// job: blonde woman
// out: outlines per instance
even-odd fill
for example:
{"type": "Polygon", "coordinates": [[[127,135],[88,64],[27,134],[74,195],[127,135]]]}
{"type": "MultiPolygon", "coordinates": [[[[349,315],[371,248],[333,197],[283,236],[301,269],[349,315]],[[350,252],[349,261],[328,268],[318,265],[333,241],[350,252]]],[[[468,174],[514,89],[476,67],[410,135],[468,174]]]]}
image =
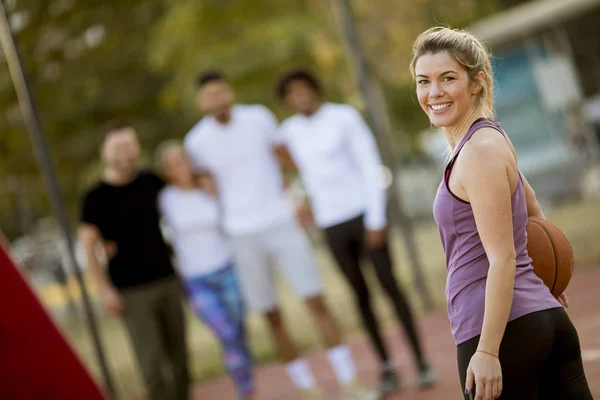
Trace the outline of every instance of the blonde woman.
{"type": "Polygon", "coordinates": [[[177,268],[183,279],[192,307],[197,314],[211,329],[221,343],[227,368],[236,386],[240,399],[253,399],[254,387],[252,372],[252,359],[246,340],[244,328],[245,307],[242,295],[234,271],[232,254],[220,229],[219,211],[216,199],[210,194],[200,189],[195,176],[181,144],[175,141],[169,141],[160,145],[157,151],[157,161],[168,184],[159,195],[159,207],[172,233],[172,241],[177,259],[177,268]]]}
{"type": "MultiPolygon", "coordinates": [[[[443,129],[452,152],[435,199],[434,213],[446,255],[448,274],[446,290],[451,327],[457,346],[459,371],[465,394],[478,400],[499,398],[512,400],[555,399],[584,400],[592,399],[583,368],[578,335],[564,309],[534,272],[527,250],[526,228],[529,215],[543,217],[543,213],[531,187],[519,171],[514,147],[499,123],[493,120],[493,83],[490,56],[482,44],[470,33],[445,28],[432,28],[419,36],[415,43],[411,71],[415,80],[418,101],[433,125],[443,129]]],[[[566,305],[564,294],[560,300],[566,305]]]]}

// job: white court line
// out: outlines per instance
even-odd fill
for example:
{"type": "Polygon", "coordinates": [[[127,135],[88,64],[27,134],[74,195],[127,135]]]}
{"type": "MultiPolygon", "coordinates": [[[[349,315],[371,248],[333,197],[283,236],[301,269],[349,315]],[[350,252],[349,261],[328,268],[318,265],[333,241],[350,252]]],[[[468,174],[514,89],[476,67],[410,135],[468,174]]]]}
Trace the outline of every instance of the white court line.
{"type": "Polygon", "coordinates": [[[600,349],[590,349],[588,350],[582,350],[582,358],[584,362],[591,362],[600,361],[600,349]]]}

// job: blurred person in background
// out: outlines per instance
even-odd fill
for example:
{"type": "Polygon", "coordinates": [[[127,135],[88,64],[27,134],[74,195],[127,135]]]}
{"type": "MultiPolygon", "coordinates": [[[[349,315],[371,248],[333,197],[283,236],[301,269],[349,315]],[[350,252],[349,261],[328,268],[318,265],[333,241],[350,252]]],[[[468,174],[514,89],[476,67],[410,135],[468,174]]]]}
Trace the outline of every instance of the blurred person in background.
{"type": "Polygon", "coordinates": [[[236,259],[236,266],[243,292],[250,310],[265,316],[277,348],[286,365],[288,375],[293,383],[302,391],[307,399],[319,396],[314,377],[306,360],[301,359],[281,316],[273,271],[273,265],[285,277],[297,295],[303,298],[323,336],[328,349],[327,356],[338,380],[342,385],[347,399],[372,399],[376,394],[363,388],[356,379],[356,371],[349,347],[342,343],[342,333],[322,297],[322,284],[308,239],[296,220],[290,200],[286,196],[278,157],[289,157],[276,136],[277,120],[267,107],[260,105],[235,105],[233,90],[220,73],[208,72],[199,76],[197,97],[199,108],[206,115],[185,137],[185,148],[196,170],[212,179],[214,191],[218,193],[225,231],[229,237],[236,259]]]}
{"type": "Polygon", "coordinates": [[[436,378],[425,357],[410,306],[395,277],[386,231],[386,194],[381,173],[381,162],[374,138],[369,128],[357,110],[348,105],[322,102],[320,82],[310,71],[295,68],[282,76],[277,88],[278,98],[296,114],[284,121],[281,127],[281,135],[294,160],[309,196],[317,226],[324,230],[327,242],[340,270],[352,289],[364,325],[382,363],[382,371],[380,381],[380,394],[386,395],[399,390],[399,379],[384,342],[371,302],[371,295],[361,268],[361,260],[367,256],[385,293],[391,302],[409,340],[418,373],[418,386],[423,387],[434,385],[436,378]]]}
{"type": "Polygon", "coordinates": [[[432,124],[444,130],[452,155],[446,166],[435,200],[433,209],[446,257],[448,274],[446,291],[450,324],[457,347],[459,373],[465,396],[480,400],[502,399],[521,400],[554,399],[591,400],[592,396],[585,377],[578,334],[561,304],[566,307],[568,303],[563,293],[558,301],[534,271],[527,250],[527,231],[528,217],[544,218],[544,214],[529,183],[519,171],[515,149],[499,123],[493,120],[493,76],[489,53],[479,40],[468,32],[441,27],[428,29],[415,40],[410,68],[415,81],[418,101],[432,124]]]}
{"type": "Polygon", "coordinates": [[[243,298],[233,266],[233,256],[222,232],[219,206],[214,196],[202,190],[190,163],[180,142],[172,140],[161,143],[157,150],[156,159],[160,169],[169,184],[159,194],[159,204],[161,212],[171,232],[171,241],[174,246],[178,270],[183,279],[193,309],[215,334],[220,342],[224,353],[224,362],[237,388],[239,399],[247,400],[254,399],[255,388],[252,371],[252,358],[246,340],[244,323],[245,307],[243,298]]]}
{"type": "Polygon", "coordinates": [[[172,266],[170,250],[164,240],[159,225],[160,216],[157,200],[164,183],[156,174],[147,170],[138,170],[136,164],[140,151],[140,147],[135,130],[125,122],[113,121],[106,124],[101,149],[101,156],[106,168],[102,180],[94,185],[83,197],[81,212],[80,236],[85,252],[88,269],[97,286],[101,302],[108,313],[123,318],[151,400],[163,400],[168,399],[187,400],[189,381],[184,319],[181,286],[172,266]],[[100,263],[97,252],[99,245],[105,248],[108,261],[108,272],[100,263]],[[166,375],[165,366],[169,367],[170,373],[166,375]]]}

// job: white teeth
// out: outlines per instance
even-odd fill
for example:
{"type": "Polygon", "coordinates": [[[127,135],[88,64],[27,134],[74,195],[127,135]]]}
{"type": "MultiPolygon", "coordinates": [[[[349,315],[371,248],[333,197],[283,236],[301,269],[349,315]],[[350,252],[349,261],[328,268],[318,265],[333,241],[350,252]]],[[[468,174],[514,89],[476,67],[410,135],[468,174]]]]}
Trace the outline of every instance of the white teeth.
{"type": "Polygon", "coordinates": [[[452,103],[444,103],[446,104],[442,104],[430,105],[430,107],[434,110],[439,110],[450,107],[452,103]]]}

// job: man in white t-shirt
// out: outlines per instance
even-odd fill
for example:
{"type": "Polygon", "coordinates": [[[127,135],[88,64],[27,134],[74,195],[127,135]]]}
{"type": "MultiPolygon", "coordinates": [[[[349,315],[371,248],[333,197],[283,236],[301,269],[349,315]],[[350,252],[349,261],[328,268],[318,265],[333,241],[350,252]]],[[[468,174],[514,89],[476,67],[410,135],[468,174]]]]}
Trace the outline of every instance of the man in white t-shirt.
{"type": "Polygon", "coordinates": [[[251,310],[263,314],[267,320],[278,351],[285,362],[288,375],[295,385],[310,396],[317,391],[314,378],[306,361],[299,358],[297,350],[281,318],[272,267],[284,276],[296,293],[304,299],[324,337],[328,349],[328,357],[339,381],[354,399],[372,399],[375,395],[360,388],[355,379],[356,372],[349,349],[342,342],[340,329],[322,298],[322,285],[308,239],[296,221],[293,208],[285,192],[278,157],[286,157],[286,152],[277,135],[277,120],[267,107],[260,105],[234,105],[234,92],[220,73],[208,72],[198,78],[198,106],[206,116],[186,135],[184,144],[188,154],[198,171],[207,173],[219,198],[225,232],[230,237],[236,260],[237,271],[246,300],[251,310]]]}

